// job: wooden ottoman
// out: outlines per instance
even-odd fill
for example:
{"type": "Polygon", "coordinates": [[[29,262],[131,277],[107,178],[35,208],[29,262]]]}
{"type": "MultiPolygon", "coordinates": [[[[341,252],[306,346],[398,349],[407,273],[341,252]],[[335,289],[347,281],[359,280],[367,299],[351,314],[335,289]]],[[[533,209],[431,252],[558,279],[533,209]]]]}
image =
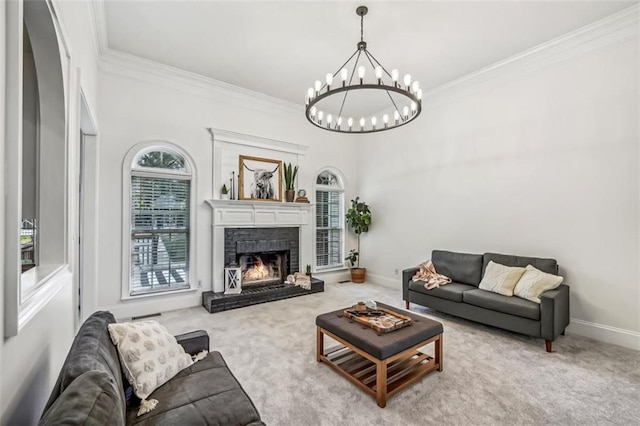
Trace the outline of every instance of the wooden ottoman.
{"type": "Polygon", "coordinates": [[[344,317],[344,309],[320,315],[316,318],[317,332],[317,361],[326,363],[347,379],[376,399],[378,406],[385,408],[387,398],[399,392],[434,370],[443,371],[443,327],[441,323],[424,317],[405,312],[378,302],[378,306],[411,317],[413,321],[412,325],[387,333],[379,333],[371,328],[344,317]],[[417,349],[432,342],[436,345],[434,358],[417,350],[417,349]],[[325,335],[341,344],[326,350],[324,350],[324,339],[325,335]]]}

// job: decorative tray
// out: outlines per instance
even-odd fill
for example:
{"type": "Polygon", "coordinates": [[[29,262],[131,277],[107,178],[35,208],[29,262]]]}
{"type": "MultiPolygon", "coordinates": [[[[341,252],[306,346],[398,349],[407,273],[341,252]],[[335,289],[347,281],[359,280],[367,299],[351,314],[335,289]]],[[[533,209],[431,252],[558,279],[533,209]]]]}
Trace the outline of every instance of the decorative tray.
{"type": "Polygon", "coordinates": [[[411,325],[413,321],[410,317],[384,308],[360,310],[356,310],[355,306],[344,310],[344,316],[371,328],[380,333],[387,333],[411,325]]]}

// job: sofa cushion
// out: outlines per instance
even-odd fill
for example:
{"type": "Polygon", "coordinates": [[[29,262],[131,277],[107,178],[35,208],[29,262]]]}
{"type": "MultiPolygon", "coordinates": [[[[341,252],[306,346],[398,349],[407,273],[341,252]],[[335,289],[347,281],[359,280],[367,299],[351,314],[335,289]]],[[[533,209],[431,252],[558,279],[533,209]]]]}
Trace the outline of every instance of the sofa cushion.
{"type": "Polygon", "coordinates": [[[461,253],[438,250],[433,250],[431,259],[436,269],[437,273],[447,276],[454,282],[472,285],[477,287],[480,281],[483,270],[483,255],[461,253]]]}
{"type": "Polygon", "coordinates": [[[120,405],[121,390],[111,375],[103,371],[96,370],[86,372],[75,379],[61,394],[44,414],[39,423],[40,426],[49,425],[95,425],[108,423],[112,425],[125,425],[125,414],[120,405]]]}
{"type": "Polygon", "coordinates": [[[538,304],[521,298],[505,296],[480,289],[465,291],[463,295],[463,302],[473,305],[491,310],[534,320],[540,320],[540,305],[538,304]]]}
{"type": "Polygon", "coordinates": [[[475,286],[453,282],[433,289],[429,290],[424,287],[425,281],[417,281],[409,283],[409,289],[413,291],[456,302],[463,302],[463,297],[462,295],[464,291],[476,289],[475,286]]]}
{"type": "MultiPolygon", "coordinates": [[[[89,371],[103,371],[110,375],[119,388],[123,390],[123,377],[117,352],[109,336],[108,329],[108,324],[115,323],[115,319],[110,312],[100,311],[93,314],[83,323],[74,340],[64,363],[45,409],[45,412],[70,384],[81,375],[89,371]]],[[[125,407],[124,391],[119,393],[120,404],[119,408],[124,415],[125,407]]]]}
{"type": "Polygon", "coordinates": [[[516,267],[512,267],[503,265],[490,261],[486,269],[482,279],[479,285],[479,289],[488,291],[507,296],[513,296],[516,285],[525,272],[526,268],[516,267]]]}
{"type": "Polygon", "coordinates": [[[557,262],[555,259],[545,258],[538,258],[508,255],[493,253],[484,253],[483,258],[482,274],[483,276],[487,266],[490,261],[504,265],[514,267],[525,267],[529,264],[544,272],[557,275],[558,271],[557,262]]]}
{"type": "Polygon", "coordinates": [[[541,271],[531,265],[527,265],[525,273],[518,282],[514,290],[515,295],[524,299],[532,301],[536,303],[541,303],[540,295],[545,292],[557,288],[562,282],[564,277],[550,274],[541,271]]]}
{"type": "Polygon", "coordinates": [[[152,411],[138,417],[136,407],[127,410],[127,424],[138,425],[166,424],[171,425],[207,424],[214,425],[261,425],[260,417],[253,403],[229,369],[219,352],[210,352],[206,358],[186,368],[180,372],[169,381],[154,391],[149,397],[159,401],[157,407],[152,411]]]}

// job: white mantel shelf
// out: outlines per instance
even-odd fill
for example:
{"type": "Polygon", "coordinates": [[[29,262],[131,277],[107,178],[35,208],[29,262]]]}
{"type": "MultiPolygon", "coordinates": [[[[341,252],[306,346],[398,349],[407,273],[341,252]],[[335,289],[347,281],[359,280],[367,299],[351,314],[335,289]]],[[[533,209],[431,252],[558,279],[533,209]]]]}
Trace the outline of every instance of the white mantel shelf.
{"type": "Polygon", "coordinates": [[[312,205],[308,203],[296,203],[261,201],[233,200],[212,200],[205,200],[213,210],[212,223],[214,227],[241,226],[305,226],[309,225],[309,212],[311,211],[312,205]]]}
{"type": "Polygon", "coordinates": [[[295,203],[264,201],[229,200],[210,199],[206,201],[212,210],[212,266],[213,288],[214,292],[220,292],[224,291],[223,273],[224,269],[224,248],[225,228],[256,228],[295,227],[299,228],[299,253],[300,265],[311,264],[313,257],[313,229],[311,216],[313,205],[309,203],[295,203]]]}

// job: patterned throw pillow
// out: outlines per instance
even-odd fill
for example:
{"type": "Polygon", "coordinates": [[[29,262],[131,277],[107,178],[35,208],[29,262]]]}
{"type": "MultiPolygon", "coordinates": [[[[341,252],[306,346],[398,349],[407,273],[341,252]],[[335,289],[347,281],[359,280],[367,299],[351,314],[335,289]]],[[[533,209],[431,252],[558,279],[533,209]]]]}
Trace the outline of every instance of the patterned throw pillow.
{"type": "Polygon", "coordinates": [[[540,295],[546,291],[557,288],[563,281],[563,277],[543,272],[539,270],[531,265],[527,265],[526,271],[515,286],[514,293],[517,296],[541,304],[540,295]]]}
{"type": "Polygon", "coordinates": [[[193,364],[192,358],[166,329],[156,321],[147,321],[143,322],[109,324],[108,328],[112,342],[116,345],[123,370],[135,393],[140,399],[144,400],[156,389],[171,379],[181,370],[193,364]]]}
{"type": "Polygon", "coordinates": [[[518,282],[525,272],[525,268],[517,267],[510,267],[490,261],[487,266],[483,277],[478,288],[507,296],[513,296],[515,287],[518,282]]]}

